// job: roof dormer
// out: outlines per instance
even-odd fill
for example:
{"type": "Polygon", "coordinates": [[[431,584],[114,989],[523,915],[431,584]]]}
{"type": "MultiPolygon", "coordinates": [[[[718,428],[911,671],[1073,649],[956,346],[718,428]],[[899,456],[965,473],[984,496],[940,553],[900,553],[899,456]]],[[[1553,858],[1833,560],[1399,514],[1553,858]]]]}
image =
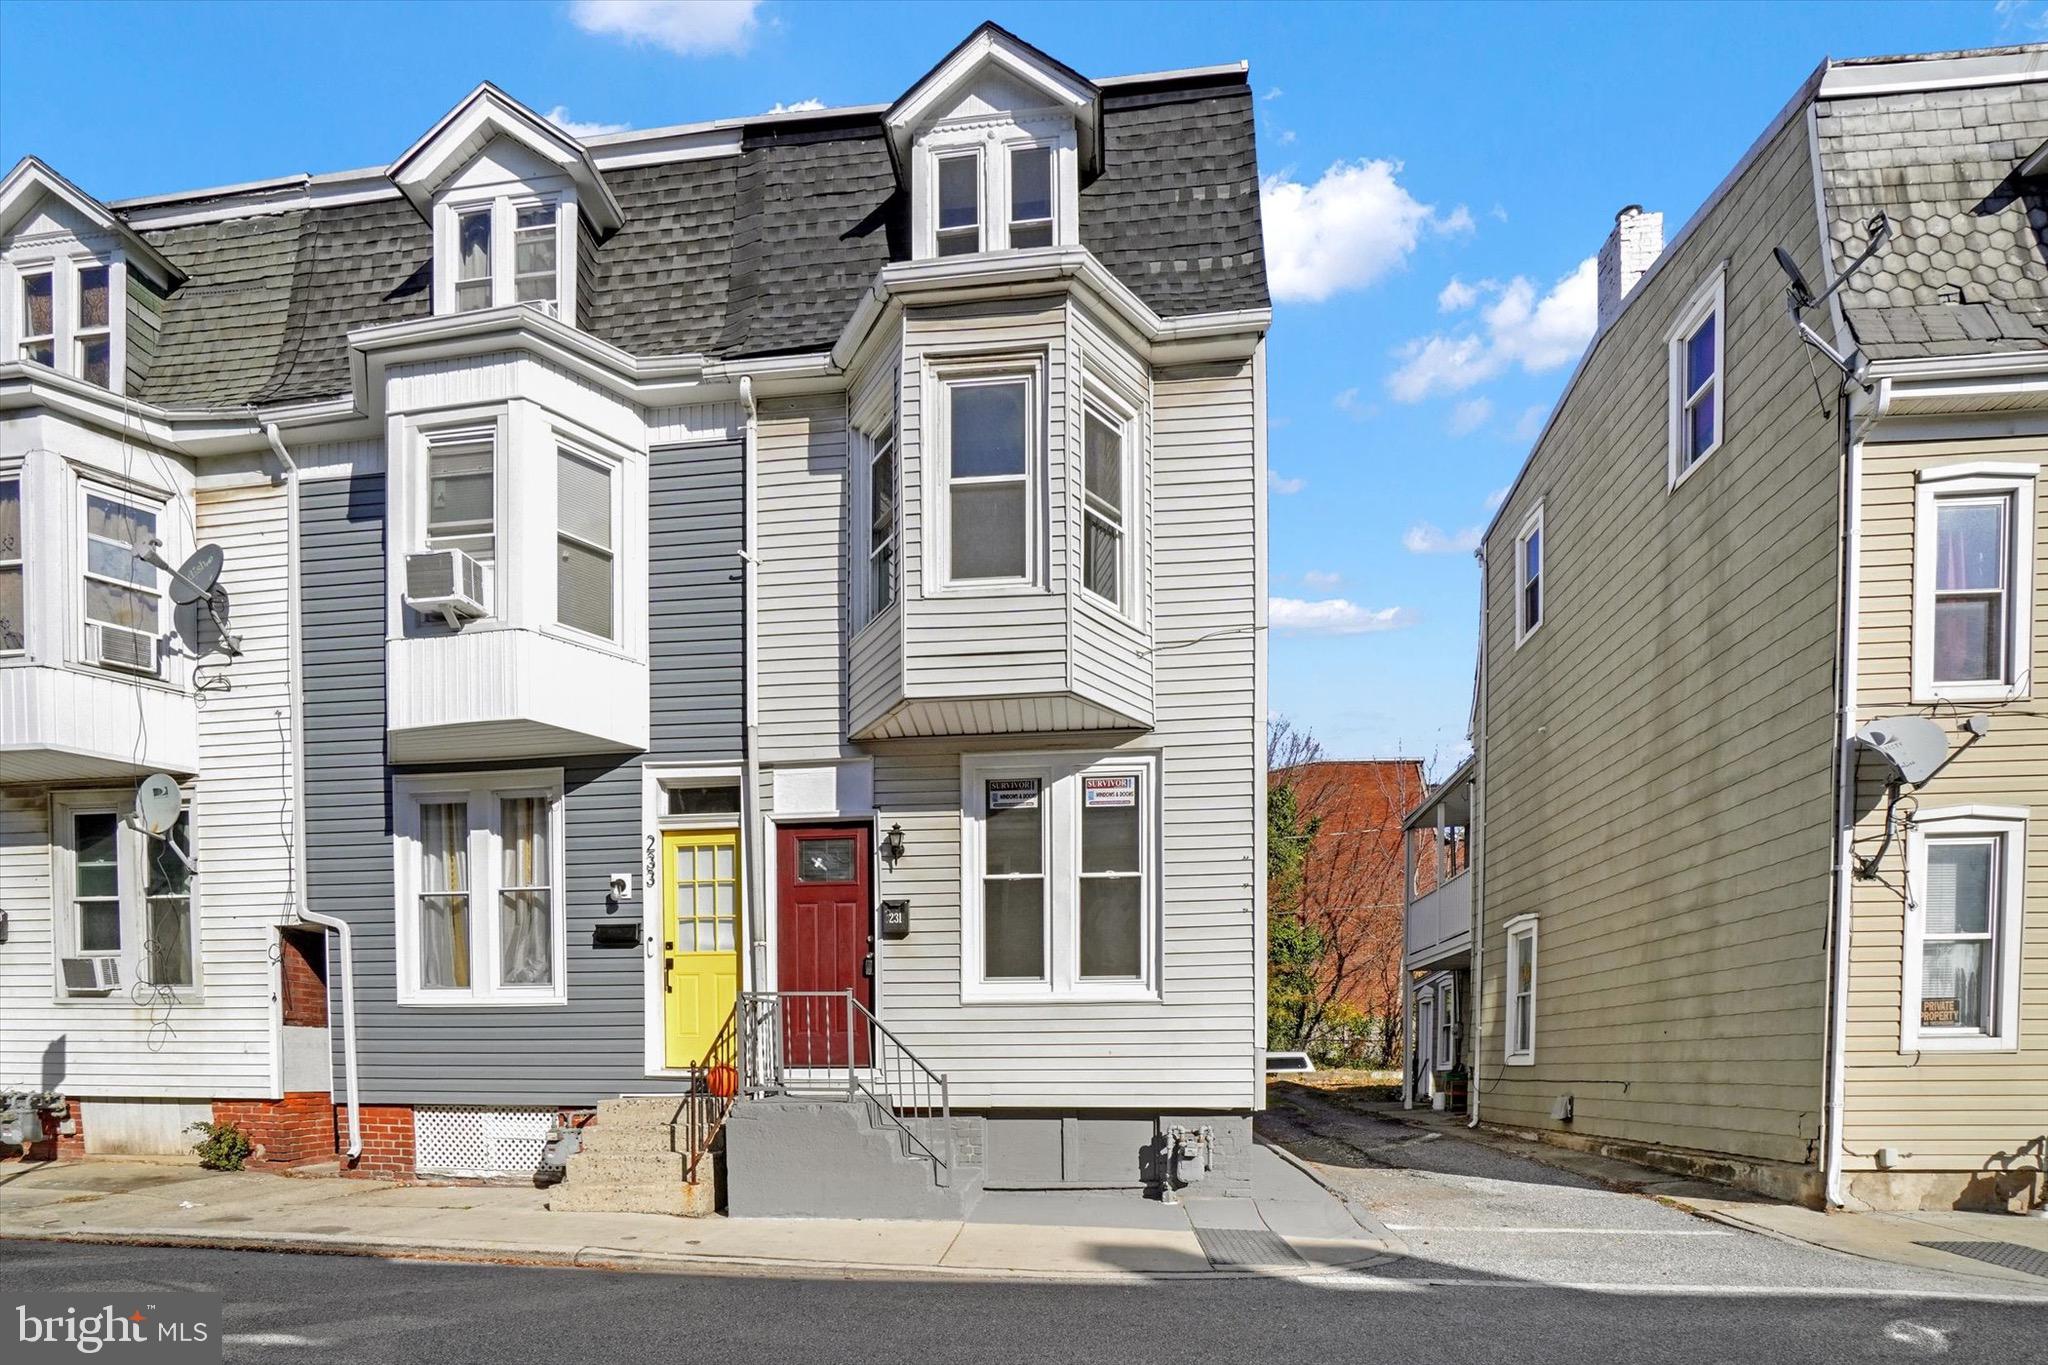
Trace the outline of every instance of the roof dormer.
{"type": "MultiPolygon", "coordinates": [[[[37,363],[117,393],[126,389],[126,341],[131,278],[162,295],[184,283],[184,274],[108,208],[32,156],[19,162],[0,184],[0,349],[0,360],[37,363]]],[[[146,312],[155,307],[148,293],[143,294],[146,312]]]]}
{"type": "Polygon", "coordinates": [[[919,259],[1072,244],[1078,241],[1078,189],[1101,168],[1101,95],[1095,84],[994,24],[984,23],[885,112],[884,123],[900,180],[909,186],[913,213],[912,256],[919,259]]]}
{"type": "Polygon", "coordinates": [[[526,303],[573,323],[577,318],[577,252],[617,231],[624,219],[617,199],[582,142],[485,82],[393,164],[387,175],[434,227],[434,312],[442,315],[526,303]]]}

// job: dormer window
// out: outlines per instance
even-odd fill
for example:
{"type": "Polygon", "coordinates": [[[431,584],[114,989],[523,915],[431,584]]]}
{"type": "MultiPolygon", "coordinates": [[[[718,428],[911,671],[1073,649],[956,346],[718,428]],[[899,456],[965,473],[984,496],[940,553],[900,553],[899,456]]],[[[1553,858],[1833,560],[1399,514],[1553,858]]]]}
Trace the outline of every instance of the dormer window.
{"type": "Polygon", "coordinates": [[[20,359],[58,369],[102,388],[113,388],[114,321],[114,269],[106,262],[90,258],[60,258],[48,264],[16,267],[18,301],[15,316],[16,353],[20,359]]]}
{"type": "Polygon", "coordinates": [[[105,264],[82,266],[77,273],[76,314],[74,332],[74,372],[87,382],[103,387],[109,387],[111,360],[110,270],[105,264]]]}
{"type": "Polygon", "coordinates": [[[1014,148],[1010,154],[1010,195],[1009,244],[1012,249],[1050,246],[1054,239],[1053,190],[1052,186],[1053,150],[1049,145],[1014,148]]]}
{"type": "Polygon", "coordinates": [[[55,366],[55,273],[48,269],[21,275],[20,354],[22,359],[48,366],[55,366]]]}
{"type": "Polygon", "coordinates": [[[490,307],[491,302],[491,208],[485,207],[457,215],[457,240],[456,311],[468,311],[490,307]]]}
{"type": "Polygon", "coordinates": [[[453,282],[442,311],[460,313],[521,303],[536,304],[552,314],[560,315],[560,301],[569,295],[561,266],[574,258],[562,243],[564,227],[572,218],[571,210],[559,198],[523,199],[500,196],[478,202],[446,205],[438,216],[444,243],[441,259],[448,264],[453,282]]]}
{"type": "Polygon", "coordinates": [[[514,279],[516,299],[520,302],[555,302],[560,296],[558,272],[558,210],[555,201],[516,206],[514,242],[514,279]]]}
{"type": "Polygon", "coordinates": [[[939,256],[970,254],[981,251],[981,159],[977,150],[938,158],[938,216],[935,239],[939,256]]]}

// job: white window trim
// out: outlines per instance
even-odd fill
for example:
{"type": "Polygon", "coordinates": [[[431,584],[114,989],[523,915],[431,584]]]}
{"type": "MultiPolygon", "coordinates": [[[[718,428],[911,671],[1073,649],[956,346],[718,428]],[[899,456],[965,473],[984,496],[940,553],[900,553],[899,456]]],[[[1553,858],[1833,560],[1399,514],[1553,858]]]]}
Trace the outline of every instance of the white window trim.
{"type": "Polygon", "coordinates": [[[514,580],[507,567],[511,500],[508,475],[509,419],[504,409],[477,412],[439,414],[431,424],[416,424],[406,445],[410,458],[405,483],[412,511],[406,516],[403,546],[392,565],[391,580],[395,625],[402,628],[408,614],[416,621],[436,620],[413,613],[404,604],[405,586],[404,559],[409,554],[428,551],[431,516],[431,454],[435,445],[463,443],[488,437],[492,445],[493,496],[492,557],[484,566],[485,622],[508,618],[514,580]]]}
{"type": "Polygon", "coordinates": [[[1723,262],[1695,292],[1666,336],[1668,371],[1668,429],[1667,478],[1669,491],[1674,491],[1725,445],[1728,418],[1726,352],[1726,266],[1723,262]],[[1687,395],[1684,389],[1685,343],[1710,315],[1715,320],[1714,374],[1715,427],[1713,443],[1688,465],[1682,464],[1687,395]]]}
{"type": "Polygon", "coordinates": [[[1551,548],[1546,535],[1540,545],[1539,552],[1543,562],[1538,574],[1537,592],[1538,600],[1537,620],[1532,626],[1526,621],[1525,594],[1528,583],[1526,573],[1526,546],[1532,535],[1541,535],[1544,530],[1544,505],[1539,501],[1522,525],[1516,536],[1514,554],[1514,602],[1515,644],[1517,648],[1542,628],[1549,618],[1547,585],[1550,575],[1551,548]]]}
{"type": "MultiPolygon", "coordinates": [[[[156,539],[168,545],[169,502],[83,474],[76,482],[73,531],[77,557],[71,590],[76,614],[76,626],[72,645],[80,666],[96,674],[103,673],[130,680],[168,682],[168,659],[162,643],[170,628],[169,576],[158,570],[154,594],[157,604],[155,627],[150,633],[157,645],[154,671],[148,673],[89,662],[86,655],[87,632],[96,624],[88,614],[88,579],[114,584],[113,580],[94,575],[89,570],[88,499],[95,496],[151,515],[157,523],[156,539]]],[[[164,558],[176,564],[176,559],[166,552],[164,558]]]]}
{"type": "Polygon", "coordinates": [[[491,214],[491,310],[516,305],[516,225],[518,208],[551,202],[556,206],[556,253],[557,293],[553,315],[574,326],[578,308],[576,257],[579,238],[576,196],[572,188],[547,189],[499,186],[451,195],[434,205],[433,310],[437,317],[457,314],[456,284],[459,254],[458,219],[463,215],[487,207],[491,214]]]}
{"type": "Polygon", "coordinates": [[[525,1007],[561,1006],[567,1003],[566,953],[569,916],[564,853],[565,811],[563,772],[559,768],[487,771],[396,777],[392,784],[395,937],[398,1004],[426,1008],[525,1007]],[[500,982],[498,894],[501,873],[498,798],[543,795],[549,802],[552,980],[548,986],[503,986],[500,982]],[[469,829],[471,986],[466,990],[424,988],[420,983],[418,909],[421,857],[419,815],[421,803],[437,800],[466,800],[471,810],[469,829]]]}
{"type": "Polygon", "coordinates": [[[854,465],[852,477],[849,584],[855,638],[900,606],[904,593],[904,504],[902,438],[890,410],[863,426],[854,427],[854,465]],[[896,488],[891,541],[896,550],[894,595],[889,605],[879,608],[874,604],[871,573],[873,555],[872,468],[884,431],[891,445],[896,488]]]}
{"type": "Polygon", "coordinates": [[[1504,1018],[1503,1043],[1505,1064],[1513,1066],[1533,1066],[1536,1060],[1536,1038],[1540,986],[1539,917],[1532,913],[1511,918],[1504,926],[1506,949],[1503,955],[1504,973],[1504,1018]],[[1516,945],[1518,939],[1525,939],[1531,964],[1530,1009],[1530,1029],[1525,1048],[1517,1049],[1515,1045],[1515,1013],[1516,945]]]}
{"type": "Polygon", "coordinates": [[[1159,759],[1155,754],[975,753],[962,757],[961,814],[961,1003],[1141,1001],[1160,1000],[1160,961],[1164,902],[1160,850],[1163,807],[1159,759]],[[1141,902],[1140,977],[1126,980],[1085,979],[1079,976],[1080,789],[1082,777],[1137,775],[1142,796],[1140,865],[1145,881],[1141,902]],[[1045,980],[988,982],[983,976],[982,879],[985,863],[983,781],[1003,777],[1040,778],[1046,897],[1045,980]]]}
{"type": "Polygon", "coordinates": [[[1036,147],[1051,148],[1052,248],[1078,243],[1078,141],[1071,116],[1060,110],[1033,109],[941,120],[919,139],[913,172],[913,260],[938,259],[937,236],[938,198],[938,160],[973,152],[979,159],[980,254],[1010,250],[1009,231],[1011,219],[1010,151],[1036,147]]]}
{"type": "Polygon", "coordinates": [[[1081,409],[1082,425],[1077,437],[1079,457],[1074,478],[1078,516],[1074,579],[1084,597],[1122,618],[1134,622],[1140,619],[1139,567],[1140,563],[1139,512],[1142,502],[1139,484],[1141,425],[1134,410],[1091,383],[1084,387],[1081,409]],[[1090,513],[1086,477],[1086,420],[1091,414],[1113,428],[1118,435],[1122,500],[1118,565],[1120,594],[1125,600],[1118,602],[1098,594],[1086,584],[1086,527],[1090,513]]]}
{"type": "Polygon", "coordinates": [[[0,272],[0,286],[6,293],[0,316],[0,363],[22,363],[19,349],[25,338],[25,302],[22,292],[23,276],[52,273],[53,370],[82,379],[77,364],[77,331],[78,277],[81,270],[102,266],[108,270],[109,316],[106,331],[109,338],[109,393],[125,393],[127,270],[123,251],[67,237],[59,243],[43,237],[39,246],[27,247],[9,256],[0,272]]]}
{"type": "Polygon", "coordinates": [[[921,445],[924,472],[922,596],[997,596],[1044,592],[1044,558],[1046,482],[1046,420],[1043,358],[1011,357],[928,365],[922,389],[927,402],[921,445]],[[1026,385],[1025,486],[1025,573],[1022,577],[952,580],[951,572],[950,389],[957,384],[992,383],[1021,379],[1026,385]]]}
{"type": "MultiPolygon", "coordinates": [[[[49,819],[52,990],[55,1001],[70,1005],[137,1005],[134,987],[146,984],[142,968],[148,936],[147,849],[150,836],[133,822],[134,788],[60,790],[50,796],[49,819]],[[75,815],[108,812],[117,816],[117,850],[122,939],[118,952],[85,953],[74,950],[77,929],[70,904],[75,881],[75,815]],[[118,961],[122,984],[109,994],[73,994],[65,990],[60,960],[70,956],[111,957],[118,961]]],[[[162,987],[189,1004],[204,999],[203,877],[195,872],[190,881],[188,916],[191,928],[191,985],[162,987]]],[[[185,806],[190,854],[200,861],[200,834],[196,811],[188,799],[185,806]]]]}
{"type": "MultiPolygon", "coordinates": [[[[554,598],[547,621],[550,628],[572,639],[617,651],[623,649],[626,641],[625,539],[624,485],[627,474],[625,462],[557,431],[553,442],[558,458],[571,458],[607,471],[610,494],[611,544],[609,548],[612,596],[612,634],[602,636],[561,620],[559,596],[559,564],[549,580],[554,598]]],[[[600,548],[565,531],[560,524],[559,487],[555,488],[554,537],[549,548],[551,564],[559,558],[559,541],[564,537],[593,550],[600,548]]]]}
{"type": "Polygon", "coordinates": [[[931,243],[929,256],[939,257],[941,166],[948,161],[971,161],[975,164],[976,204],[976,246],[973,252],[954,254],[959,255],[980,254],[990,250],[993,232],[990,210],[995,201],[990,192],[990,174],[986,148],[977,143],[935,148],[931,158],[931,195],[925,221],[931,243]]]}
{"type": "Polygon", "coordinates": [[[1437,1002],[1438,1016],[1436,1025],[1438,1057],[1437,1070],[1448,1070],[1456,1065],[1460,1049],[1460,1032],[1456,1013],[1457,987],[1455,978],[1446,976],[1439,983],[1437,990],[1437,1002]]]}
{"type": "Polygon", "coordinates": [[[1905,852],[1907,881],[1900,990],[1900,1052],[2014,1052],[2019,1049],[2023,928],[2026,916],[2028,808],[1968,805],[1918,811],[1907,826],[1905,852]],[[1994,929],[1994,1034],[1950,1032],[1920,1026],[1924,931],[1917,891],[1926,885],[1928,836],[1998,837],[2002,840],[1998,916],[1994,929]]]}
{"type": "Polygon", "coordinates": [[[2030,697],[2033,654],[2034,574],[2037,546],[2035,494],[2039,465],[1974,463],[1920,470],[1915,491],[1911,648],[1912,698],[1915,703],[2012,701],[2030,697]],[[1936,519],[1937,503],[1944,498],[2009,496],[2012,506],[2008,548],[2005,635],[2008,653],[2008,678],[1999,682],[1937,682],[1934,677],[1934,591],[1938,542],[1936,519]]]}
{"type": "Polygon", "coordinates": [[[13,484],[16,490],[19,530],[17,543],[11,552],[0,546],[0,571],[11,570],[18,572],[21,589],[21,619],[14,623],[22,642],[21,646],[10,648],[0,642],[0,659],[18,658],[26,655],[30,629],[29,619],[33,610],[32,593],[37,585],[32,582],[26,549],[29,533],[27,494],[29,483],[26,468],[0,468],[0,484],[13,484]]]}

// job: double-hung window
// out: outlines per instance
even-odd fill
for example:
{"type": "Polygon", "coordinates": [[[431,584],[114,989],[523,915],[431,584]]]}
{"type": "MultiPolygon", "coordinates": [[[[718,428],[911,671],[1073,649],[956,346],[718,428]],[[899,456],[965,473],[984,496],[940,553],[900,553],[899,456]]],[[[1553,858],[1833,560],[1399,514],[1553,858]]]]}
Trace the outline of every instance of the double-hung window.
{"type": "Polygon", "coordinates": [[[427,438],[427,500],[425,533],[427,549],[459,549],[485,565],[495,561],[495,428],[487,427],[437,433],[427,438]]]}
{"type": "Polygon", "coordinates": [[[555,302],[559,294],[557,204],[551,200],[516,206],[514,222],[514,272],[515,298],[517,302],[555,302]]]}
{"type": "Polygon", "coordinates": [[[2033,577],[2035,555],[2034,504],[2035,466],[1973,464],[1932,467],[1921,471],[1916,496],[1912,647],[1913,693],[1915,701],[1999,701],[2028,696],[2031,688],[2033,577]]]}
{"type": "Polygon", "coordinates": [[[1053,149],[1049,146],[1014,147],[1009,154],[1010,209],[1008,223],[1008,246],[1013,249],[1049,246],[1054,240],[1053,178],[1053,149]]]}
{"type": "Polygon", "coordinates": [[[447,777],[406,777],[395,783],[401,1004],[553,1004],[565,1001],[565,917],[561,891],[562,782],[559,771],[473,773],[447,777]]]}
{"type": "Polygon", "coordinates": [[[1084,427],[1083,587],[1121,610],[1127,608],[1129,525],[1125,424],[1110,418],[1091,404],[1085,408],[1084,427]]]}
{"type": "Polygon", "coordinates": [[[2020,925],[2024,910],[2027,812],[2019,809],[1963,807],[1916,812],[1908,829],[1905,943],[1901,987],[1901,1052],[2013,1050],[2019,1045],[2020,925]]]}
{"type": "Polygon", "coordinates": [[[936,254],[942,257],[977,253],[983,249],[981,199],[982,177],[980,153],[977,149],[940,156],[935,161],[936,196],[935,237],[936,254]]]}
{"type": "Polygon", "coordinates": [[[946,582],[957,585],[1025,582],[1031,579],[1033,491],[1038,440],[1034,382],[1030,376],[1013,374],[951,379],[942,386],[945,410],[945,509],[948,522],[946,582]]]}
{"type": "Polygon", "coordinates": [[[558,542],[557,620],[563,625],[608,639],[616,636],[615,469],[607,462],[564,449],[557,449],[558,542]]]}
{"type": "Polygon", "coordinates": [[[150,835],[126,817],[133,791],[61,793],[52,800],[52,812],[60,922],[57,935],[59,959],[106,959],[112,974],[77,973],[65,963],[59,979],[68,998],[106,998],[129,1001],[132,986],[191,989],[197,985],[199,945],[195,919],[196,865],[189,810],[181,812],[163,835],[150,835]]]}
{"type": "Polygon", "coordinates": [[[967,996],[980,999],[1079,998],[1149,998],[1156,994],[1159,904],[1157,863],[1158,765],[1150,756],[991,756],[967,758],[963,764],[964,978],[967,996]]]}
{"type": "Polygon", "coordinates": [[[17,333],[20,359],[54,367],[56,363],[56,327],[55,272],[48,268],[22,274],[19,278],[21,292],[17,333]]]}
{"type": "Polygon", "coordinates": [[[440,313],[458,313],[530,303],[553,313],[573,315],[576,210],[573,195],[523,187],[519,192],[440,205],[436,208],[435,307],[440,313]]]}
{"type": "Polygon", "coordinates": [[[1454,978],[1446,978],[1438,988],[1438,1039],[1436,1051],[1437,1069],[1447,1070],[1457,1065],[1458,1057],[1457,1038],[1456,985],[1454,978]]]}
{"type": "Polygon", "coordinates": [[[84,571],[82,583],[85,631],[85,663],[151,674],[158,671],[161,601],[159,571],[139,557],[157,539],[157,512],[111,492],[89,487],[84,491],[84,571]]]}
{"type": "Polygon", "coordinates": [[[0,479],[0,654],[16,653],[26,649],[26,593],[22,511],[22,479],[0,479]]]}
{"type": "Polygon", "coordinates": [[[1725,419],[1724,377],[1725,345],[1725,276],[1719,269],[1691,299],[1667,338],[1669,381],[1669,485],[1674,488],[1721,444],[1725,419]]]}
{"type": "Polygon", "coordinates": [[[899,501],[894,426],[885,426],[878,435],[868,438],[867,479],[868,520],[866,586],[861,621],[862,625],[894,604],[898,590],[899,532],[899,501]]]}
{"type": "Polygon", "coordinates": [[[1505,1036],[1505,1062],[1510,1065],[1533,1065],[1535,1060],[1537,980],[1538,922],[1535,916],[1521,916],[1509,921],[1506,927],[1507,942],[1506,967],[1507,1026],[1505,1036]]]}
{"type": "Polygon", "coordinates": [[[1540,503],[1525,522],[1516,542],[1515,563],[1516,610],[1516,640],[1517,646],[1539,628],[1544,619],[1545,603],[1543,585],[1544,530],[1543,509],[1540,503]]]}
{"type": "Polygon", "coordinates": [[[72,344],[74,352],[73,372],[81,379],[101,387],[109,387],[111,375],[112,336],[110,297],[110,268],[102,263],[79,266],[76,274],[75,313],[72,344]]]}
{"type": "Polygon", "coordinates": [[[493,210],[487,206],[461,211],[456,214],[455,311],[470,311],[491,307],[493,292],[493,210]]]}

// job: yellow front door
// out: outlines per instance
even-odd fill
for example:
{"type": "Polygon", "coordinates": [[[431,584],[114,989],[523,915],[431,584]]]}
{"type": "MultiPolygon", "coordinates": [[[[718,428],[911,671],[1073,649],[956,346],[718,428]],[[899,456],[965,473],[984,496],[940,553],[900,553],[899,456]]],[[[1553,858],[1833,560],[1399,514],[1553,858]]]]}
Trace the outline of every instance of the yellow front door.
{"type": "Polygon", "coordinates": [[[672,832],[664,835],[663,969],[666,1030],[665,1056],[668,1067],[693,1067],[704,1059],[721,1027],[732,1013],[737,994],[740,941],[737,834],[732,831],[672,832]]]}

